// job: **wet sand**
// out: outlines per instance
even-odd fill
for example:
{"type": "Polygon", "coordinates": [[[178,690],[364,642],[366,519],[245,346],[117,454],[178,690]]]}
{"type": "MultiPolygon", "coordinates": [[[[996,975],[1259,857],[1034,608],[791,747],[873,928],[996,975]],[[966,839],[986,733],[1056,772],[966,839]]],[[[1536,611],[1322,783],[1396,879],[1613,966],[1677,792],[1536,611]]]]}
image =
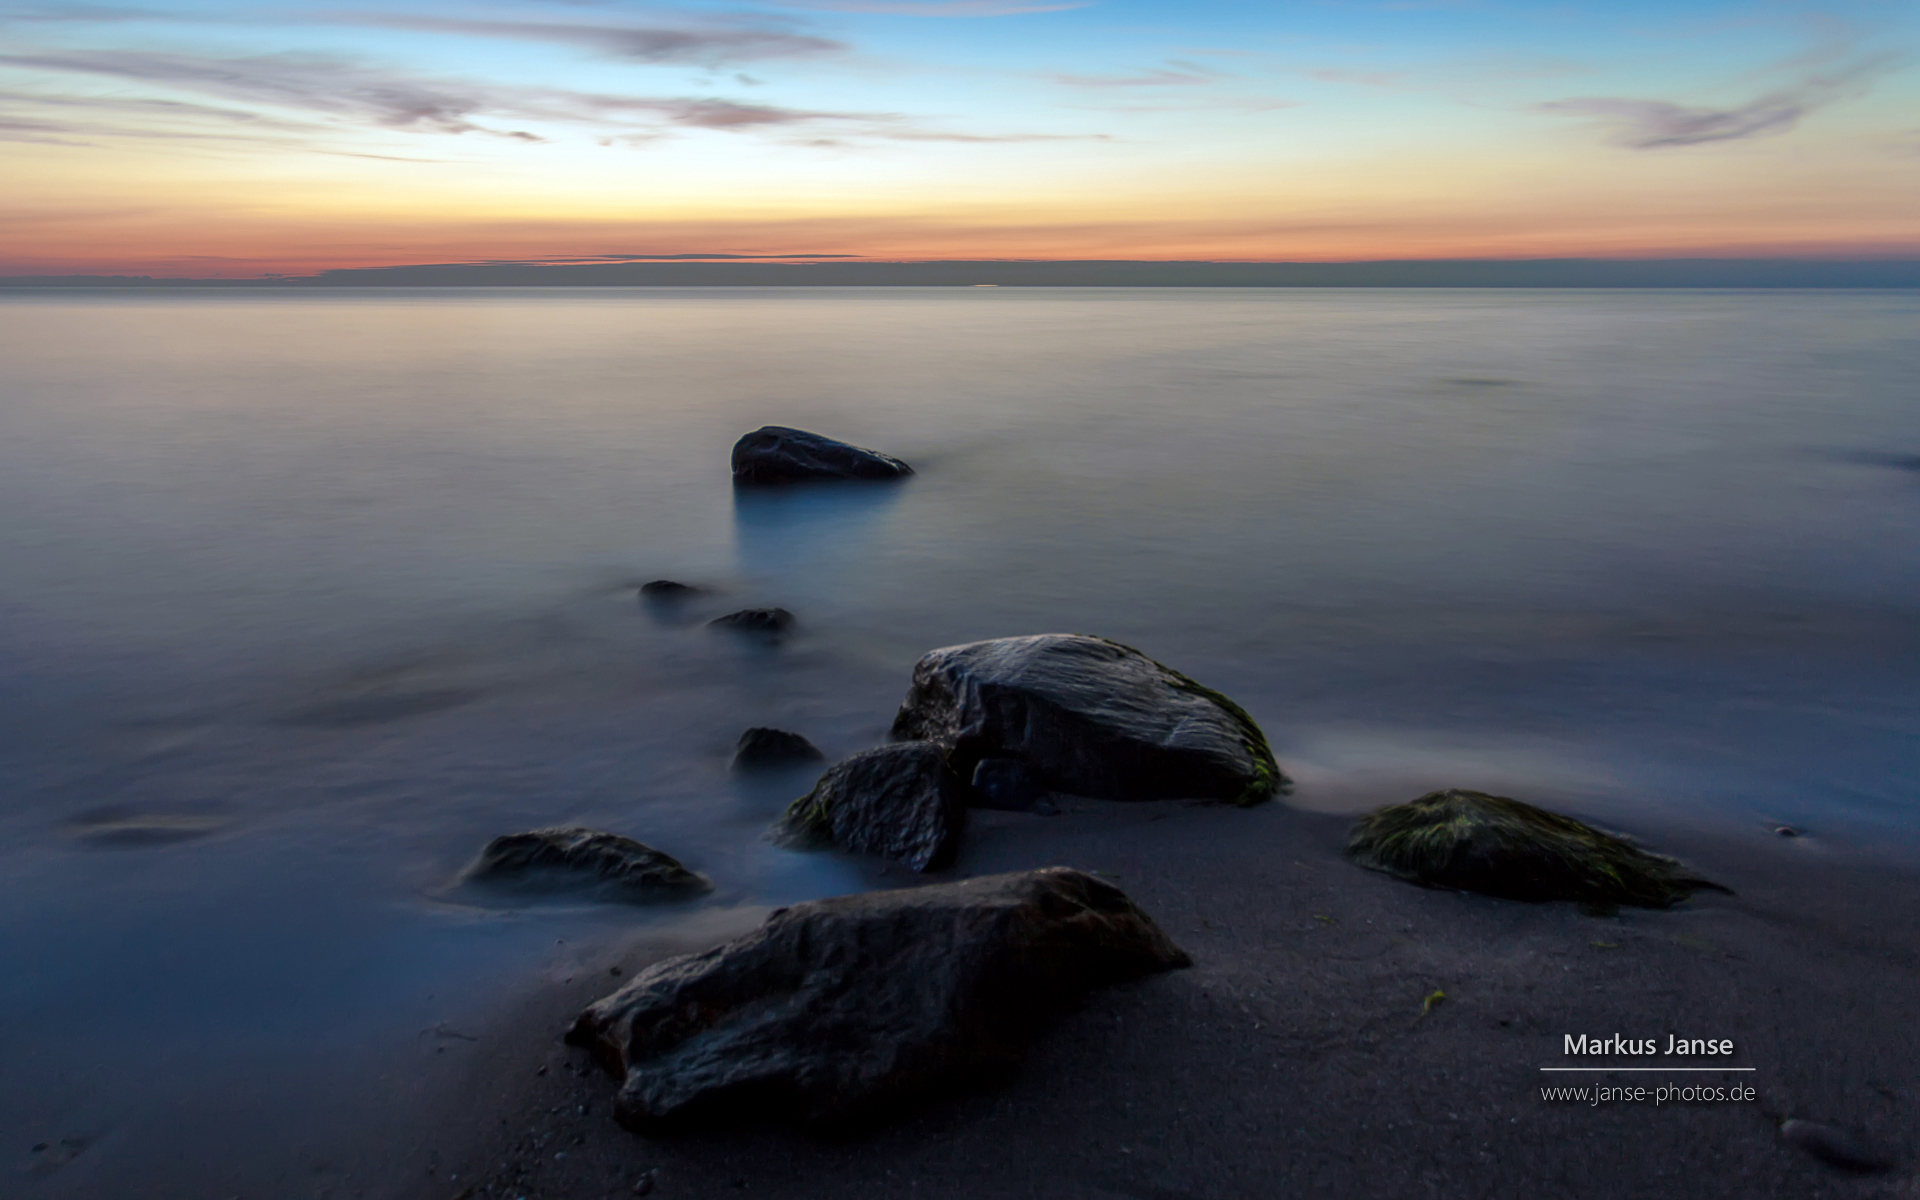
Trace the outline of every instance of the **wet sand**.
{"type": "MultiPolygon", "coordinates": [[[[1423,889],[1351,867],[1338,855],[1349,819],[1272,806],[1249,811],[1171,804],[1087,804],[1056,818],[980,813],[953,877],[1064,863],[1113,877],[1195,957],[1195,967],[1097,993],[1035,1043],[1023,1072],[1004,1087],[933,1103],[863,1137],[829,1142],[775,1126],[642,1139],[611,1121],[615,1083],[559,1038],[574,1012],[665,952],[695,948],[701,936],[595,948],[500,1023],[436,1053],[437,1084],[422,1095],[421,1140],[339,1195],[564,1198],[628,1197],[643,1178],[657,1197],[1075,1197],[1138,1200],[1296,1195],[1379,1196],[1812,1197],[1914,1195],[1915,1068],[1920,1056],[1920,877],[1839,857],[1814,838],[1644,839],[1738,890],[1733,896],[1704,893],[1674,911],[1587,915],[1570,905],[1517,903],[1423,889]],[[1593,1062],[1563,1055],[1564,1035],[1732,1038],[1742,1073],[1546,1076],[1538,1068],[1593,1062]],[[1891,1172],[1856,1175],[1823,1163],[1782,1139],[1777,1123],[1788,1116],[1838,1125],[1893,1155],[1891,1172]],[[1752,1085],[1754,1102],[1547,1103],[1543,1085],[1752,1085]]],[[[713,917],[707,942],[757,923],[758,910],[713,917]]]]}

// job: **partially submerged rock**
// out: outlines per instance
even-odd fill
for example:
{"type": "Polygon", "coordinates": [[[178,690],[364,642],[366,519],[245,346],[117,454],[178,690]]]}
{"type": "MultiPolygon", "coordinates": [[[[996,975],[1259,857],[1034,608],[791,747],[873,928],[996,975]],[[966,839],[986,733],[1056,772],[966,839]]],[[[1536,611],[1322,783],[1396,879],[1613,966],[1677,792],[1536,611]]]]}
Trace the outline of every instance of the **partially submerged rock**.
{"type": "Polygon", "coordinates": [[[1087,990],[1190,964],[1188,956],[1116,887],[1081,872],[1059,867],[906,890],[837,897],[776,910],[759,930],[711,951],[658,963],[582,1013],[568,1034],[623,1080],[614,1115],[628,1127],[645,1133],[673,1123],[771,1118],[818,1127],[843,1127],[891,1116],[910,1103],[1005,1075],[1018,1066],[1026,1041],[1087,990]]]}
{"type": "Polygon", "coordinates": [[[794,615],[783,607],[743,609],[714,619],[707,624],[711,627],[772,637],[777,637],[787,632],[795,622],[794,615]]]}
{"type": "Polygon", "coordinates": [[[1250,806],[1290,787],[1259,728],[1238,704],[1133,649],[1101,637],[1048,634],[977,642],[931,651],[916,663],[911,688],[893,724],[894,737],[931,740],[949,748],[954,767],[968,774],[982,758],[1012,758],[1031,766],[1045,790],[1114,800],[1218,799],[1250,806]]]}
{"type": "Polygon", "coordinates": [[[918,872],[945,866],[957,850],[966,818],[966,797],[962,783],[949,769],[943,749],[933,743],[915,741],[894,744],[856,754],[827,769],[809,794],[792,802],[777,829],[781,836],[792,841],[828,842],[852,851],[875,854],[904,863],[918,872]]]}
{"type": "Polygon", "coordinates": [[[578,890],[602,899],[629,902],[646,902],[695,896],[711,890],[710,882],[669,856],[635,840],[615,834],[578,827],[556,827],[494,838],[462,876],[465,882],[530,891],[548,892],[578,890]]]}
{"type": "Polygon", "coordinates": [[[807,739],[799,734],[768,727],[753,727],[746,730],[739,738],[731,765],[734,770],[745,770],[789,766],[801,763],[823,761],[824,755],[807,739]]]}
{"type": "Polygon", "coordinates": [[[645,599],[657,601],[671,601],[685,599],[701,594],[705,589],[671,580],[660,579],[649,582],[640,587],[639,594],[645,599]]]}
{"type": "Polygon", "coordinates": [[[1426,885],[1520,900],[1568,900],[1602,908],[1620,905],[1662,908],[1678,903],[1699,889],[1730,890],[1695,876],[1673,859],[1647,853],[1622,838],[1599,831],[1575,819],[1511,799],[1463,789],[1432,792],[1409,803],[1384,808],[1361,819],[1351,833],[1345,852],[1359,865],[1426,885]]]}
{"type": "Polygon", "coordinates": [[[741,437],[733,448],[731,461],[734,481],[741,484],[775,484],[817,480],[870,480],[899,478],[914,473],[908,464],[891,456],[801,430],[777,426],[767,426],[741,437]]]}

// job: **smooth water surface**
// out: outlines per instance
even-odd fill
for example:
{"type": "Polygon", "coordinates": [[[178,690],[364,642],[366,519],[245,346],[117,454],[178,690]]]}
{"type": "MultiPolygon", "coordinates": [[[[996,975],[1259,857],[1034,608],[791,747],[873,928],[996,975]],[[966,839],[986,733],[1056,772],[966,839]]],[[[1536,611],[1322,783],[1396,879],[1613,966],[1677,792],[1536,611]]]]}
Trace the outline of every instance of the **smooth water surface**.
{"type": "Polygon", "coordinates": [[[875,885],[869,865],[772,847],[761,833],[806,777],[741,782],[726,771],[732,740],[753,723],[798,729],[836,756],[880,741],[920,652],[973,638],[1061,630],[1114,636],[1234,695],[1265,725],[1305,807],[1353,811],[1445,785],[1500,789],[1669,838],[1804,826],[1821,853],[1920,858],[1920,804],[1910,784],[1920,728],[1920,296],[1894,293],[674,289],[670,290],[0,294],[0,1134],[0,1166],[46,1195],[88,1195],[247,1139],[255,1153],[303,1163],[328,1149],[318,1112],[399,1112],[409,1097],[379,1082],[379,1059],[483,1016],[616,931],[875,885]],[[491,836],[557,822],[600,825],[660,846],[715,879],[712,899],[671,913],[482,906],[447,884],[491,836]],[[736,495],[726,469],[732,440],[764,422],[801,426],[904,456],[920,472],[904,484],[736,495]],[[703,619],[755,603],[791,608],[800,632],[775,649],[704,630],[703,619]],[[633,589],[662,576],[717,589],[681,611],[639,604],[633,589]]]}

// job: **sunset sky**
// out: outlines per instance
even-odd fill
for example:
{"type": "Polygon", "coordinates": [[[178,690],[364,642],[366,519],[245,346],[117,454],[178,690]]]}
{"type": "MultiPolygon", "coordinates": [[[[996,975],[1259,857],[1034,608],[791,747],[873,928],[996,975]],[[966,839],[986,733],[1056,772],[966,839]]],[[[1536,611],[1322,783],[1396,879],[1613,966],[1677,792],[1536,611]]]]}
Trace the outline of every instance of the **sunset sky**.
{"type": "Polygon", "coordinates": [[[115,273],[242,277],[383,264],[695,254],[1303,260],[1462,257],[1751,255],[1920,256],[1920,6],[1909,1],[1801,5],[1723,0],[1429,0],[1157,3],[1146,0],[798,0],[789,3],[649,4],[596,0],[40,3],[0,5],[0,274],[115,273]]]}

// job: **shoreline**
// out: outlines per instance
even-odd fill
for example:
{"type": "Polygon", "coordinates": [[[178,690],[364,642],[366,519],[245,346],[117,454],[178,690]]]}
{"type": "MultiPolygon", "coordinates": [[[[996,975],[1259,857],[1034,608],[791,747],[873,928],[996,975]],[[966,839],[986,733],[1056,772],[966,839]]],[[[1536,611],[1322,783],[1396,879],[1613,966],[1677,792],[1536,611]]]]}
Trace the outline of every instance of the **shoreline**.
{"type": "MultiPolygon", "coordinates": [[[[1899,1067],[1920,1053],[1920,873],[1806,855],[1796,838],[1761,852],[1734,840],[1656,846],[1736,889],[1734,897],[1705,893],[1673,910],[1590,917],[1565,904],[1530,904],[1428,890],[1351,866],[1339,854],[1350,819],[1271,805],[1244,811],[1169,803],[1087,805],[1056,819],[978,812],[967,852],[945,879],[1060,863],[1102,872],[1129,893],[1196,959],[1195,967],[1097,993],[1033,1044],[1025,1068],[1004,1087],[934,1102],[862,1137],[823,1141],[783,1127],[757,1127],[638,1138],[609,1117],[615,1083],[558,1038],[574,1013],[653,960],[700,946],[665,947],[656,936],[605,953],[621,971],[540,989],[487,1034],[464,1083],[422,1116],[443,1135],[430,1164],[367,1194],[397,1198],[625,1196],[645,1176],[660,1197],[754,1194],[780,1197],[1041,1195],[1159,1199],[1311,1193],[1350,1195],[1577,1195],[1874,1196],[1911,1183],[1910,1142],[1920,1103],[1899,1067]],[[1564,1066],[1564,1034],[1667,1034],[1735,1042],[1731,1062],[1758,1094],[1751,1103],[1573,1103],[1542,1100],[1540,1066],[1564,1066]],[[1776,1125],[1790,1116],[1839,1126],[1894,1155],[1893,1173],[1861,1176],[1828,1166],[1782,1139],[1776,1125]]],[[[733,910],[741,931],[758,923],[757,910],[733,910]]],[[[1632,1083],[1635,1076],[1603,1074],[1584,1082],[1632,1083]]],[[[909,881],[874,870],[878,887],[909,881]]]]}

